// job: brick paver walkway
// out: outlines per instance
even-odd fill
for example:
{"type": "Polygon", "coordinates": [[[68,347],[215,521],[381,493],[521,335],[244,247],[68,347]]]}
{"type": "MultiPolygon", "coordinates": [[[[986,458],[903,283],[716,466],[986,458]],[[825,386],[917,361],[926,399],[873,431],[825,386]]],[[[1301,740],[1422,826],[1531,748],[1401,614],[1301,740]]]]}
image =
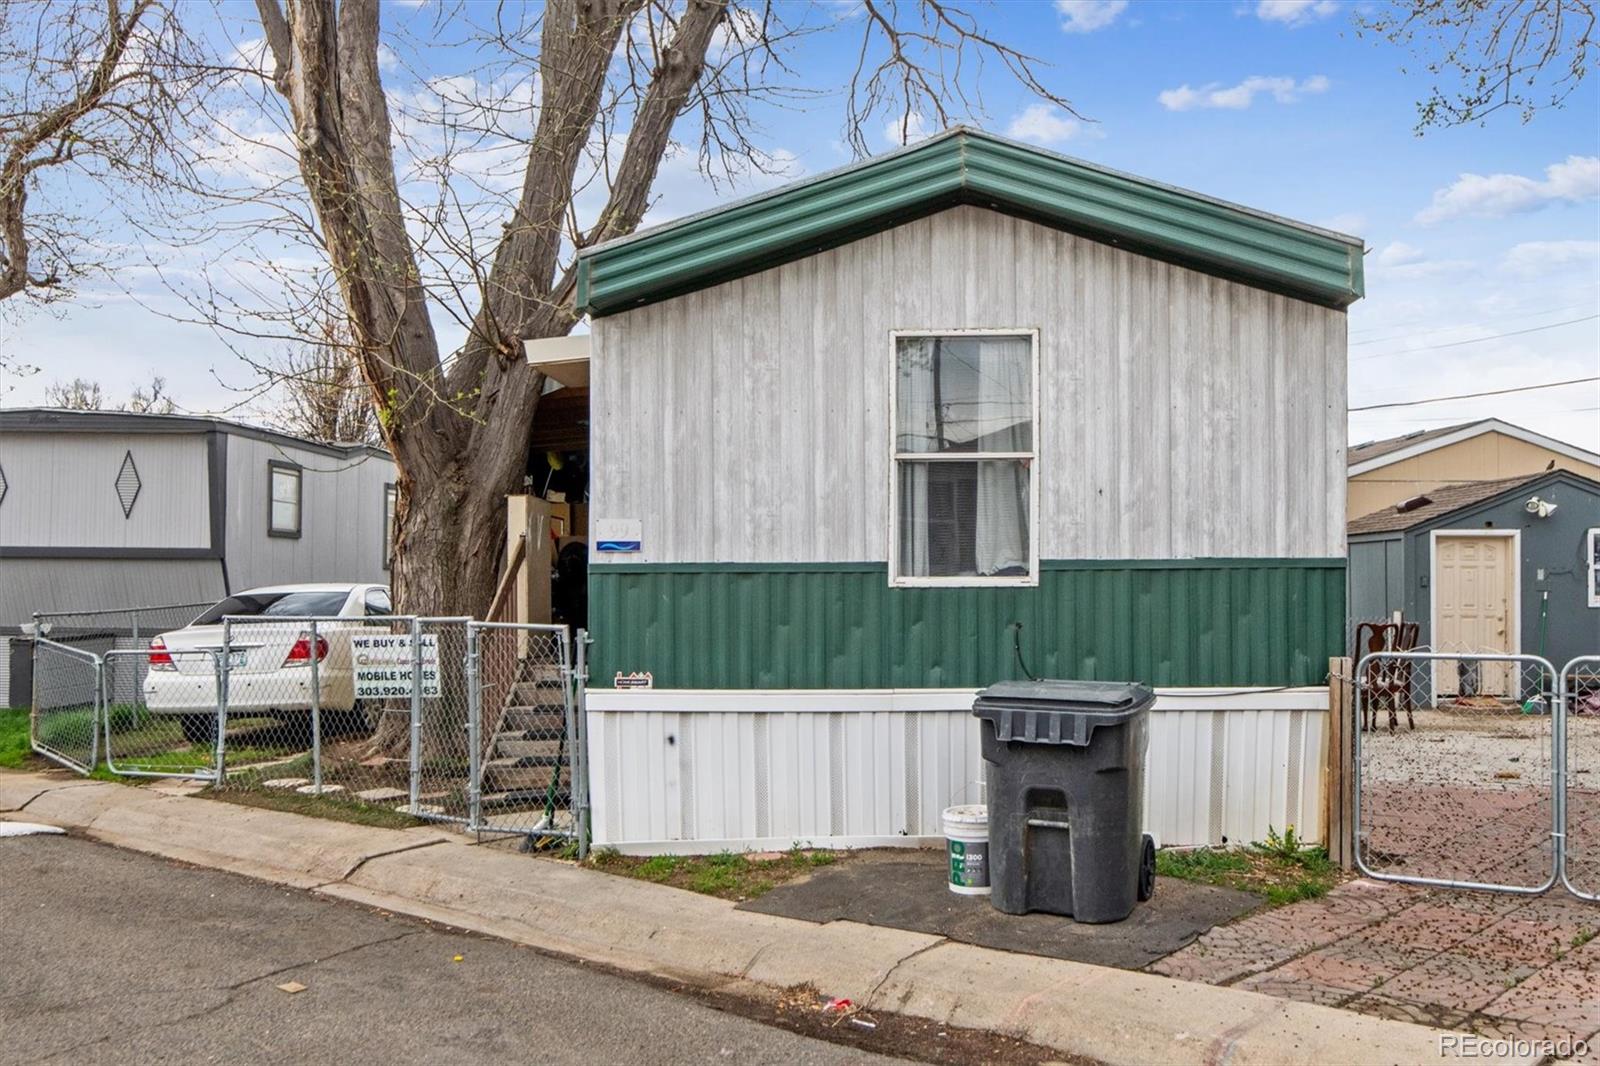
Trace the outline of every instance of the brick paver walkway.
{"type": "Polygon", "coordinates": [[[1559,892],[1532,898],[1476,892],[1436,890],[1359,879],[1337,887],[1324,898],[1267,911],[1212,930],[1191,945],[1150,966],[1150,970],[1178,978],[1251,989],[1268,994],[1500,1038],[1600,1041],[1600,906],[1559,892]]]}

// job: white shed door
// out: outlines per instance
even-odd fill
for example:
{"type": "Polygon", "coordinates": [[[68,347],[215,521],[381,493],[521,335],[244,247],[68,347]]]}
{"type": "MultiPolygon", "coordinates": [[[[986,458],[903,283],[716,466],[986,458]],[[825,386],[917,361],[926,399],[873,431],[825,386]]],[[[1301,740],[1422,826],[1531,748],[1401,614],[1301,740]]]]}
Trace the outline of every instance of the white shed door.
{"type": "MultiPolygon", "coordinates": [[[[1512,549],[1514,538],[1487,536],[1446,536],[1437,538],[1434,557],[1435,615],[1433,621],[1435,650],[1454,650],[1509,653],[1515,650],[1511,640],[1515,566],[1512,549]]],[[[1479,693],[1504,696],[1513,695],[1510,684],[1511,664],[1484,664],[1479,679],[1479,693]]],[[[1437,682],[1439,694],[1456,694],[1462,689],[1460,672],[1446,662],[1438,673],[1437,682]]]]}

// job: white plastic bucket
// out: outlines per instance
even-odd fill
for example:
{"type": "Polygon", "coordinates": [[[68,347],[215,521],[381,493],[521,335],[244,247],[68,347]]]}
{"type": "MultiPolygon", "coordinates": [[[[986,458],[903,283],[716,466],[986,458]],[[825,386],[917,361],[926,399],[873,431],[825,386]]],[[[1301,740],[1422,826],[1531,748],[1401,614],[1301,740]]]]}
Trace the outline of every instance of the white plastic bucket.
{"type": "Polygon", "coordinates": [[[987,809],[984,804],[955,806],[945,809],[942,815],[943,828],[947,839],[948,885],[951,892],[964,895],[988,895],[990,891],[989,837],[987,809]]]}

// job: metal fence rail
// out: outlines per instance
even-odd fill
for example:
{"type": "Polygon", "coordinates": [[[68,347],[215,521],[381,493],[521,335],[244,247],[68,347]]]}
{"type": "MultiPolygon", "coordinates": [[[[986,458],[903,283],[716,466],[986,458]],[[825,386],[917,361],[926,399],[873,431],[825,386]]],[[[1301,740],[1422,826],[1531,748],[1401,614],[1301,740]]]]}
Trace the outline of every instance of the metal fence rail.
{"type": "Polygon", "coordinates": [[[1532,894],[1547,891],[1558,879],[1560,829],[1558,754],[1559,675],[1547,661],[1536,656],[1434,651],[1370,653],[1356,666],[1355,821],[1357,866],[1370,877],[1418,884],[1532,894]]]}
{"type": "Polygon", "coordinates": [[[99,657],[89,652],[44,638],[35,638],[33,650],[32,683],[32,705],[30,713],[30,745],[35,752],[81,774],[90,774],[98,763],[101,710],[101,665],[99,657]]]}
{"type": "Polygon", "coordinates": [[[1561,879],[1569,891],[1585,899],[1600,901],[1600,654],[1574,658],[1561,671],[1561,720],[1558,730],[1560,745],[1558,764],[1562,787],[1558,792],[1562,829],[1561,879]]]}

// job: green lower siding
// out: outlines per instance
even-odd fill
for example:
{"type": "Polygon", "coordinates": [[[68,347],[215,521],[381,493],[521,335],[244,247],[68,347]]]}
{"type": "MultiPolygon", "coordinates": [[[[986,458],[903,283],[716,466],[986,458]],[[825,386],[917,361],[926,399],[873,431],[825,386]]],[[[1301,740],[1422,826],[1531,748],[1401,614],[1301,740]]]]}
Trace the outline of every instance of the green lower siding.
{"type": "Polygon", "coordinates": [[[591,678],[595,687],[610,687],[616,672],[650,671],[659,688],[747,689],[973,687],[1019,676],[1010,624],[1022,621],[1022,651],[1036,676],[1137,680],[1159,686],[1298,686],[1324,683],[1328,657],[1341,653],[1345,612],[1344,559],[1231,559],[1227,560],[1043,562],[1037,588],[889,588],[884,564],[596,564],[590,571],[591,678]]]}

